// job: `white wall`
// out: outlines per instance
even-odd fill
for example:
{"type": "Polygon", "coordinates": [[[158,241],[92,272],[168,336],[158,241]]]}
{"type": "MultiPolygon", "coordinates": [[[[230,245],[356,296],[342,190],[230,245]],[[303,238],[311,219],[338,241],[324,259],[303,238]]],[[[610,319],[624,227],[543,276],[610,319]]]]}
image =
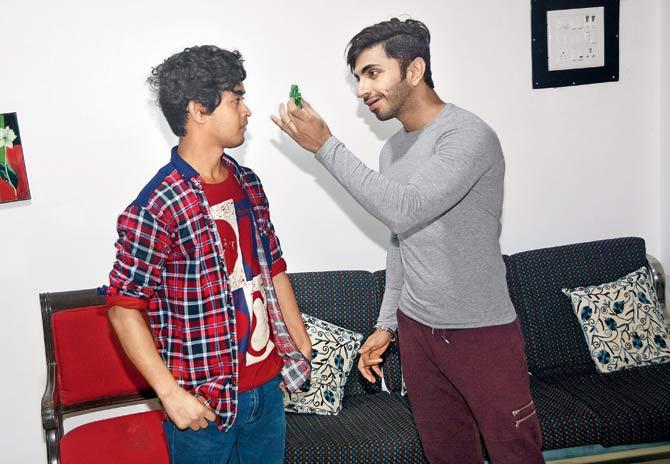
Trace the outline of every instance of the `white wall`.
{"type": "MultiPolygon", "coordinates": [[[[365,25],[405,13],[425,21],[433,33],[433,70],[438,92],[446,99],[480,114],[499,132],[508,160],[503,240],[504,252],[625,235],[645,236],[650,253],[662,254],[669,269],[668,231],[670,196],[666,188],[660,201],[659,148],[663,143],[664,172],[668,172],[669,136],[660,137],[660,57],[663,50],[665,83],[668,79],[668,5],[663,5],[664,22],[658,21],[662,0],[621,0],[621,82],[550,90],[531,90],[530,35],[530,2],[486,0],[418,1],[263,2],[181,1],[116,2],[3,0],[0,87],[0,112],[18,111],[33,200],[0,206],[0,287],[4,326],[0,346],[5,360],[1,387],[0,455],[3,462],[45,462],[38,403],[46,380],[38,292],[86,288],[103,284],[114,257],[115,217],[166,160],[174,140],[143,83],[151,66],[188,45],[207,43],[239,48],[246,57],[248,101],[253,111],[248,143],[234,153],[259,173],[270,196],[274,219],[291,271],[354,268],[374,270],[383,267],[387,230],[358,207],[309,155],[286,140],[268,119],[294,81],[329,123],[332,130],[369,165],[376,168],[378,149],[398,125],[377,123],[357,100],[342,56],[348,39],[365,25]],[[659,43],[663,23],[663,49],[659,43]]],[[[668,126],[668,95],[666,90],[662,125],[668,126]]]]}
{"type": "MultiPolygon", "coordinates": [[[[661,208],[660,212],[661,224],[661,241],[662,247],[661,258],[666,270],[666,281],[670,280],[670,85],[670,37],[670,2],[663,0],[658,22],[662,25],[659,55],[661,64],[660,85],[661,98],[659,100],[659,134],[660,156],[660,166],[658,173],[661,191],[661,208]]],[[[666,283],[666,291],[667,299],[670,300],[670,283],[666,283]]]]}

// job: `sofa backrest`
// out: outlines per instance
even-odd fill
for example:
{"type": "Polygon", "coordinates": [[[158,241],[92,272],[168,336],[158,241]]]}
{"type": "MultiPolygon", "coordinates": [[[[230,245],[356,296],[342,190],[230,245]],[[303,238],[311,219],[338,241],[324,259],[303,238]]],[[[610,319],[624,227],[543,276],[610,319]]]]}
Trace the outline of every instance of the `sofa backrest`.
{"type": "Polygon", "coordinates": [[[510,296],[518,314],[525,340],[529,370],[534,375],[546,377],[574,373],[589,373],[595,371],[582,331],[572,308],[569,298],[562,293],[560,289],[601,284],[615,280],[647,264],[645,246],[643,238],[628,237],[568,245],[522,252],[504,257],[507,268],[507,279],[510,296]]]}
{"type": "MultiPolygon", "coordinates": [[[[360,333],[367,337],[371,332],[377,317],[380,298],[373,274],[366,271],[326,271],[322,272],[304,272],[288,274],[292,284],[300,310],[305,313],[334,324],[360,333]]],[[[373,386],[368,383],[358,372],[355,364],[351,372],[345,388],[345,397],[363,394],[374,390],[373,386]]]]}

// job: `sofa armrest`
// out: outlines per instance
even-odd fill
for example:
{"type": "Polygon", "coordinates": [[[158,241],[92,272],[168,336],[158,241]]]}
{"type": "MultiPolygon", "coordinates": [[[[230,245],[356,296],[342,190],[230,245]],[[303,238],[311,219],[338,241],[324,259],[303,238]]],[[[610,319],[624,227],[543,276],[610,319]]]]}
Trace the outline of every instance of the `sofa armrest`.
{"type": "Polygon", "coordinates": [[[656,258],[649,254],[647,254],[647,259],[651,273],[652,278],[659,302],[661,305],[664,312],[666,308],[665,293],[665,274],[663,268],[661,264],[656,258]]]}

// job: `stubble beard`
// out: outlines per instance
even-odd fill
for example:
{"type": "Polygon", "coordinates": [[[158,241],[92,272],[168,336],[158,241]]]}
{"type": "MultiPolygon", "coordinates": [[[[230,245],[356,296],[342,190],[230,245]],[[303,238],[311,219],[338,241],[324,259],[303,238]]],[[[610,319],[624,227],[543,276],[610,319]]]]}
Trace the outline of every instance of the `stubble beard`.
{"type": "Polygon", "coordinates": [[[403,78],[392,88],[390,90],[385,98],[389,104],[390,107],[388,111],[384,113],[379,112],[375,113],[378,120],[385,121],[395,118],[401,113],[408,98],[410,89],[405,79],[403,78]]]}

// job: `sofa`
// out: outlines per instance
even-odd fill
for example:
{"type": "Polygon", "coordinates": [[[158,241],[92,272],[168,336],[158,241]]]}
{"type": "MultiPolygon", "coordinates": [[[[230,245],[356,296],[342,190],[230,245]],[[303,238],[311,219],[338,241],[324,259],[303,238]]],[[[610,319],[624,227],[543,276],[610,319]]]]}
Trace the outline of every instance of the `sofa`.
{"type": "MultiPolygon", "coordinates": [[[[543,432],[545,455],[556,457],[587,453],[640,446],[667,445],[670,438],[670,364],[647,366],[606,374],[597,373],[569,299],[561,293],[561,288],[591,285],[615,280],[645,265],[650,269],[660,301],[664,303],[664,273],[659,263],[646,253],[644,239],[631,237],[560,246],[504,256],[509,290],[520,320],[529,367],[531,388],[543,432]]],[[[102,407],[112,408],[155,396],[123,354],[108,323],[101,298],[92,290],[41,294],[48,374],[46,390],[41,405],[49,463],[107,462],[168,463],[158,410],[94,421],[63,434],[63,417],[102,407]]],[[[286,463],[426,463],[411,415],[409,397],[401,395],[402,381],[398,346],[394,343],[384,358],[385,388],[368,382],[353,368],[346,385],[342,411],[336,416],[287,414],[286,463]]],[[[384,271],[326,271],[289,274],[301,311],[367,336],[372,330],[384,291],[384,271]]]]}

